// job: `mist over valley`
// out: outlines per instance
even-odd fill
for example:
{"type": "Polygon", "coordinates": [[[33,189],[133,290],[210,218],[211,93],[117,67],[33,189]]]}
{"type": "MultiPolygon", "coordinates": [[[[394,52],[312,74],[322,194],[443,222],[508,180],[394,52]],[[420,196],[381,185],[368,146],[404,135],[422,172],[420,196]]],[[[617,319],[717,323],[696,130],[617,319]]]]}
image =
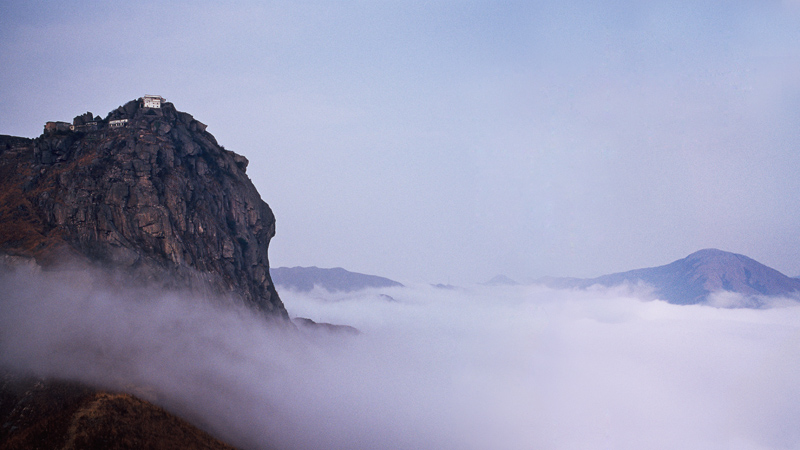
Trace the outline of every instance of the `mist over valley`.
{"type": "Polygon", "coordinates": [[[757,310],[674,305],[661,301],[643,301],[635,290],[626,287],[560,290],[537,286],[472,286],[449,291],[423,285],[333,293],[323,289],[282,293],[289,315],[358,328],[359,335],[269,326],[251,308],[225,306],[178,292],[97,288],[105,284],[85,274],[41,272],[23,268],[4,274],[0,363],[22,373],[74,380],[112,390],[128,392],[162,406],[239,448],[407,449],[425,447],[461,449],[597,448],[608,444],[618,448],[793,448],[800,440],[796,427],[800,390],[794,381],[800,358],[795,342],[799,332],[800,309],[793,299],[774,299],[773,308],[757,310]]]}

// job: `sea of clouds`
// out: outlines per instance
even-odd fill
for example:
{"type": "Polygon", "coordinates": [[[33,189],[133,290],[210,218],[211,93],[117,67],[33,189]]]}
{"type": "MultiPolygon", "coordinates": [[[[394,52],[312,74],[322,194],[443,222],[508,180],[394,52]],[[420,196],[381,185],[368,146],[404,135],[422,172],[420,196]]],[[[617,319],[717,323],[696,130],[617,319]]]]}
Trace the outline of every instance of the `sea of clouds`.
{"type": "MultiPolygon", "coordinates": [[[[355,326],[361,334],[315,332],[272,324],[247,309],[179,293],[114,287],[88,272],[44,272],[23,268],[0,276],[0,364],[16,372],[75,379],[109,388],[126,390],[161,405],[231,443],[244,448],[317,449],[457,449],[461,450],[574,449],[800,449],[800,309],[794,301],[773,301],[770,308],[752,309],[670,305],[630,288],[575,290],[557,290],[534,286],[474,287],[442,289],[424,285],[345,294],[281,292],[290,315],[355,326]]],[[[716,304],[731,307],[739,300],[727,293],[716,304]]]]}

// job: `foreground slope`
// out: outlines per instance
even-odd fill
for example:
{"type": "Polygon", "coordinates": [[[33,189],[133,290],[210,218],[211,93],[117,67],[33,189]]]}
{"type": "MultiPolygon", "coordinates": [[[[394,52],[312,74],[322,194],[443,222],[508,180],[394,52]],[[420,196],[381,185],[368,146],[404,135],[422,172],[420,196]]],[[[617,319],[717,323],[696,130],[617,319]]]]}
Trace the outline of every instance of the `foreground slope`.
{"type": "Polygon", "coordinates": [[[545,284],[555,287],[573,287],[584,288],[594,285],[612,286],[627,283],[635,284],[643,282],[653,286],[658,297],[674,304],[696,304],[706,301],[710,293],[722,291],[733,292],[747,296],[769,296],[790,295],[800,291],[800,280],[791,278],[746,256],[715,249],[704,249],[691,254],[684,258],[663,266],[640,269],[588,279],[571,279],[567,278],[540,280],[545,284]]]}
{"type": "Polygon", "coordinates": [[[44,133],[34,140],[0,135],[0,253],[35,258],[40,265],[49,266],[69,258],[114,270],[135,281],[202,290],[243,299],[248,304],[271,315],[288,317],[269,275],[268,245],[275,232],[275,217],[246,174],[247,159],[221,147],[200,122],[166,102],[157,107],[146,107],[142,99],[132,101],[109,113],[104,120],[89,113],[76,117],[71,131],[69,124],[48,122],[44,133]]]}
{"type": "Polygon", "coordinates": [[[233,450],[230,446],[219,441],[181,419],[148,402],[127,394],[116,394],[100,391],[75,383],[30,379],[13,379],[6,377],[0,384],[0,450],[25,449],[152,449],[167,450],[176,449],[233,450]]]}

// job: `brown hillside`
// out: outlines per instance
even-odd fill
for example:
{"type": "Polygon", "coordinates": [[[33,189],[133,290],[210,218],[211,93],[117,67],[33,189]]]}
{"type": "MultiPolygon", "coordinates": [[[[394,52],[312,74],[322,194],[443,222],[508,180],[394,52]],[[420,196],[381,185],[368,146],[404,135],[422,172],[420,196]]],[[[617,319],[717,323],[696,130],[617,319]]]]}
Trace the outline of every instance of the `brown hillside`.
{"type": "Polygon", "coordinates": [[[235,448],[215,439],[207,433],[172,415],[161,408],[127,394],[117,394],[99,391],[74,383],[28,379],[24,380],[6,380],[0,395],[0,450],[33,449],[103,449],[107,450],[138,449],[167,450],[177,449],[230,450],[235,448]]]}

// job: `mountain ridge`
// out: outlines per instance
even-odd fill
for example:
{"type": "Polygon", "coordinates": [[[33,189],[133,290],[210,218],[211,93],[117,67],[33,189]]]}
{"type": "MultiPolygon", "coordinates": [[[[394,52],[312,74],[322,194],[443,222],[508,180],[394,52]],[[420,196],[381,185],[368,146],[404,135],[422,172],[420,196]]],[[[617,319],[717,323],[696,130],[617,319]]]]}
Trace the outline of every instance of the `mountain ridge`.
{"type": "Polygon", "coordinates": [[[711,248],[707,248],[694,252],[686,257],[661,266],[638,269],[606,275],[589,279],[548,277],[537,280],[539,284],[561,288],[586,288],[593,285],[613,286],[622,284],[643,282],[653,286],[658,297],[675,304],[694,304],[706,302],[710,294],[722,291],[734,292],[746,296],[768,296],[791,295],[800,291],[800,281],[789,277],[744,255],[733,253],[711,248]]]}
{"type": "Polygon", "coordinates": [[[311,291],[316,286],[332,292],[351,292],[369,288],[404,287],[401,283],[383,277],[348,271],[340,267],[327,269],[314,266],[308,267],[294,266],[296,267],[280,267],[270,269],[274,284],[294,291],[305,292],[311,291]]]}

